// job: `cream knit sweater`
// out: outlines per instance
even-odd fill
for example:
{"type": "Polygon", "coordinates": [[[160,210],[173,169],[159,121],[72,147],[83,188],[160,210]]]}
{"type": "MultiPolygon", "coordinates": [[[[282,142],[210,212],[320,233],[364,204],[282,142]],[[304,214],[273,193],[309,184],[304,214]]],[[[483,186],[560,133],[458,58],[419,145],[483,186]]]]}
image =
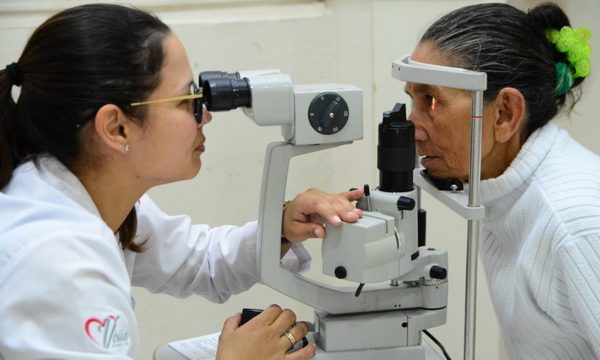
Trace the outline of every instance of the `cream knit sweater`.
{"type": "Polygon", "coordinates": [[[509,167],[500,177],[483,181],[481,185],[481,199],[487,209],[486,218],[482,223],[480,251],[507,351],[511,359],[579,359],[583,360],[600,359],[600,157],[581,146],[553,123],[549,123],[531,135],[509,167]]]}

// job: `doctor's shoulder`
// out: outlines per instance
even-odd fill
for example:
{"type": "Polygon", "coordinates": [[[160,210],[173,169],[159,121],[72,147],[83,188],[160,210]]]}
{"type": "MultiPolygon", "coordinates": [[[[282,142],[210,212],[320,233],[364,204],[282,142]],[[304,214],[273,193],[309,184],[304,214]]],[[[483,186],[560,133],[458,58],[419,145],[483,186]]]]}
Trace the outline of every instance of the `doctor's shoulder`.
{"type": "Polygon", "coordinates": [[[118,271],[120,276],[127,273],[122,260],[122,252],[113,233],[100,217],[82,208],[65,196],[48,196],[54,189],[47,185],[44,193],[35,187],[21,190],[9,186],[0,191],[0,298],[9,291],[21,292],[28,288],[43,287],[52,281],[60,281],[62,276],[79,276],[85,282],[85,276],[94,273],[94,267],[101,266],[98,270],[105,273],[107,267],[112,272],[118,271]],[[9,284],[13,284],[16,288],[10,288],[9,284]]]}
{"type": "Polygon", "coordinates": [[[137,347],[137,326],[131,303],[131,284],[118,242],[108,227],[97,222],[91,214],[79,217],[64,213],[44,216],[38,211],[31,211],[27,217],[25,213],[9,224],[5,218],[0,219],[0,297],[0,335],[0,353],[18,353],[45,354],[60,358],[61,351],[67,349],[84,353],[97,352],[127,353],[132,346],[137,347]],[[104,337],[98,332],[110,326],[118,330],[119,342],[113,339],[107,345],[104,337]],[[44,346],[40,348],[33,342],[22,343],[22,336],[38,339],[44,346]],[[28,345],[21,349],[12,348],[12,344],[28,345]]]}

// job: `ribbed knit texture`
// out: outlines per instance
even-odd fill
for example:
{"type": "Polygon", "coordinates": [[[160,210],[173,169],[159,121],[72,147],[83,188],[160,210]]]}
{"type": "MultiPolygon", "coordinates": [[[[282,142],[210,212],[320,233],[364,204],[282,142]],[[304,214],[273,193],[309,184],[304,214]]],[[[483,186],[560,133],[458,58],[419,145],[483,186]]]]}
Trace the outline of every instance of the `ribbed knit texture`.
{"type": "Polygon", "coordinates": [[[486,218],[482,223],[481,243],[479,249],[490,287],[494,304],[507,351],[511,359],[563,360],[572,359],[588,360],[600,358],[600,158],[571,139],[565,131],[550,123],[532,134],[508,169],[498,178],[481,181],[481,199],[487,210],[486,218]]]}

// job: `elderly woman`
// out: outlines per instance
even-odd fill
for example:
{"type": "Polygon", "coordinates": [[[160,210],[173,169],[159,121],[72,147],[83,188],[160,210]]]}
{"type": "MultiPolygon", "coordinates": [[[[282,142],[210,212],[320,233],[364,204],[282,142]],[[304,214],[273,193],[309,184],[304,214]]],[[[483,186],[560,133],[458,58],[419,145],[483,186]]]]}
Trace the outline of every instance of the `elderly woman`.
{"type": "MultiPolygon", "coordinates": [[[[579,86],[590,72],[589,56],[592,50],[586,42],[591,35],[584,29],[572,29],[565,13],[556,5],[547,2],[525,13],[506,4],[483,4],[461,8],[442,17],[425,32],[411,57],[419,62],[458,67],[487,73],[488,85],[484,101],[481,198],[488,212],[482,227],[480,253],[490,286],[497,316],[509,355],[514,359],[587,359],[600,358],[600,205],[600,158],[576,142],[551,121],[562,108],[573,106],[580,96],[579,86]]],[[[470,94],[462,90],[408,83],[405,89],[415,103],[410,118],[416,125],[416,145],[424,166],[432,176],[468,180],[469,132],[471,105],[470,94]]]]}

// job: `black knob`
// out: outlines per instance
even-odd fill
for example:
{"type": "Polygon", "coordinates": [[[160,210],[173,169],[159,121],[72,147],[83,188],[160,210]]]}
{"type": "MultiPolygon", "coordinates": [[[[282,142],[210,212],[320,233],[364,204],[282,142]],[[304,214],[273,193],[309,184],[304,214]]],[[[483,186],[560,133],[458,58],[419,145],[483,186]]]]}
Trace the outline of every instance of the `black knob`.
{"type": "Polygon", "coordinates": [[[416,204],[414,199],[410,198],[411,197],[400,196],[397,201],[397,206],[398,210],[412,210],[414,209],[416,204]]]}
{"type": "Polygon", "coordinates": [[[309,122],[313,129],[319,133],[325,135],[332,135],[342,130],[346,125],[349,118],[349,109],[347,103],[339,94],[331,92],[325,92],[327,93],[322,93],[314,98],[308,108],[308,116],[309,122]]]}
{"type": "Polygon", "coordinates": [[[447,271],[445,268],[438,266],[435,265],[431,267],[430,272],[430,277],[435,279],[439,279],[441,280],[446,279],[447,275],[447,271]]]}
{"type": "Polygon", "coordinates": [[[342,279],[346,278],[347,274],[345,267],[341,266],[339,266],[335,268],[334,273],[337,278],[342,279]]]}
{"type": "Polygon", "coordinates": [[[262,312],[262,309],[244,308],[243,308],[242,312],[240,325],[244,324],[262,312]]]}

